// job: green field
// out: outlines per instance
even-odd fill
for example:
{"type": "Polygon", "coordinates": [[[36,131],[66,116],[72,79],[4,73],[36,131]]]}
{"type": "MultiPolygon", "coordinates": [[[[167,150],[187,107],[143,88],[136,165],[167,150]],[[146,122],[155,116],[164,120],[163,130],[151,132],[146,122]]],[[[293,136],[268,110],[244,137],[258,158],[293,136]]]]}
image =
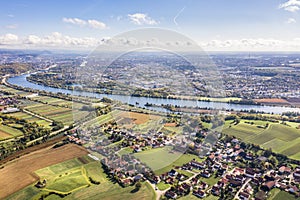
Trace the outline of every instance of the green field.
{"type": "Polygon", "coordinates": [[[31,123],[35,122],[40,125],[45,126],[43,127],[49,128],[51,123],[37,117],[31,115],[24,112],[20,112],[22,111],[8,114],[7,115],[20,119],[23,119],[31,123]]]}
{"type": "MultiPolygon", "coordinates": [[[[155,199],[155,193],[151,186],[147,182],[142,183],[142,186],[139,191],[133,193],[135,186],[123,188],[116,183],[111,182],[107,177],[102,168],[100,163],[86,156],[82,158],[89,163],[84,164],[78,159],[73,159],[35,171],[42,181],[46,177],[47,183],[46,188],[38,189],[33,184],[21,190],[7,198],[8,200],[29,199],[39,199],[42,194],[47,194],[52,191],[60,193],[65,193],[72,192],[63,199],[96,199],[94,200],[103,199],[143,199],[150,200],[155,199]],[[92,184],[89,180],[89,177],[96,181],[100,181],[99,185],[92,184]]],[[[62,199],[57,195],[53,194],[44,199],[62,199]]]]}
{"type": "Polygon", "coordinates": [[[106,182],[97,186],[89,187],[82,190],[79,190],[64,198],[65,199],[69,199],[71,200],[76,199],[85,200],[83,199],[90,200],[100,200],[98,199],[105,200],[128,200],[126,199],[135,200],[154,200],[156,196],[154,191],[150,185],[146,182],[142,183],[142,186],[138,192],[134,192],[134,186],[132,186],[124,188],[120,187],[118,184],[114,184],[110,182],[106,182]]]}
{"type": "Polygon", "coordinates": [[[147,164],[155,173],[155,174],[159,175],[169,171],[175,166],[180,166],[191,161],[192,159],[196,159],[200,161],[199,157],[195,155],[185,154],[176,151],[172,151],[172,147],[166,147],[162,148],[157,148],[137,153],[133,155],[138,158],[143,162],[147,164]]]}
{"type": "MultiPolygon", "coordinates": [[[[198,200],[201,199],[197,197],[192,194],[192,192],[188,195],[184,196],[179,199],[182,200],[198,200]]],[[[219,197],[215,196],[211,194],[202,199],[209,200],[219,200],[219,197]]]]}
{"type": "Polygon", "coordinates": [[[231,120],[225,122],[222,132],[228,135],[232,135],[246,142],[251,142],[249,143],[257,144],[265,148],[271,148],[274,152],[281,153],[295,159],[300,159],[299,149],[300,143],[300,130],[294,127],[298,127],[299,124],[296,123],[288,124],[289,126],[277,123],[273,123],[264,121],[254,120],[241,120],[239,124],[235,125],[231,124],[231,120]],[[265,123],[269,123],[268,128],[262,128],[267,124],[265,123]],[[253,125],[244,122],[253,122],[253,125]]]}
{"type": "Polygon", "coordinates": [[[74,122],[74,118],[83,118],[89,114],[89,112],[80,110],[81,106],[79,104],[77,105],[78,109],[72,109],[72,107],[62,107],[54,105],[47,104],[35,102],[33,103],[29,102],[31,103],[26,102],[24,105],[24,108],[29,111],[37,114],[46,118],[64,123],[65,125],[69,125],[73,123],[74,122]]]}
{"type": "Polygon", "coordinates": [[[179,159],[182,154],[178,152],[174,151],[173,152],[171,147],[165,147],[163,148],[157,148],[141,152],[134,154],[135,156],[136,157],[140,159],[141,161],[145,163],[154,171],[158,170],[165,167],[169,165],[175,161],[179,159]]]}
{"type": "Polygon", "coordinates": [[[284,200],[282,199],[287,200],[294,200],[298,199],[299,200],[300,198],[295,198],[295,196],[286,192],[282,191],[281,191],[271,200],[284,200]]]}
{"type": "Polygon", "coordinates": [[[50,182],[49,180],[46,187],[44,190],[49,191],[53,191],[61,193],[67,193],[71,192],[80,188],[86,187],[90,185],[90,183],[87,176],[86,177],[86,172],[84,168],[82,166],[82,169],[75,170],[75,169],[66,173],[62,175],[60,175],[50,182]]]}
{"type": "Polygon", "coordinates": [[[117,110],[113,110],[113,111],[107,114],[103,115],[100,116],[95,118],[96,119],[90,120],[87,124],[86,122],[85,127],[88,127],[101,125],[110,121],[114,119],[116,119],[117,115],[123,111],[117,110]]]}
{"type": "Polygon", "coordinates": [[[5,139],[6,139],[19,136],[23,135],[22,131],[21,131],[18,129],[11,127],[7,125],[2,125],[1,123],[0,128],[0,140],[5,139]]]}
{"type": "Polygon", "coordinates": [[[283,200],[281,199],[288,200],[294,200],[298,199],[299,200],[300,198],[295,198],[295,196],[287,192],[283,191],[280,190],[280,189],[274,188],[276,189],[273,189],[270,191],[268,197],[269,195],[268,200],[283,200]]]}
{"type": "Polygon", "coordinates": [[[17,90],[6,86],[1,84],[0,87],[0,91],[12,93],[17,94],[24,97],[25,96],[30,95],[31,93],[20,90],[17,90]]]}

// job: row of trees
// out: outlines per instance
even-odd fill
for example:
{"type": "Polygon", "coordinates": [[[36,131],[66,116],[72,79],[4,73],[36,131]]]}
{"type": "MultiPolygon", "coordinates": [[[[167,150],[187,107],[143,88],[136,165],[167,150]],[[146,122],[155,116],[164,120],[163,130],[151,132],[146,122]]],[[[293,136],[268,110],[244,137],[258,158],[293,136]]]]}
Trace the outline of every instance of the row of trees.
{"type": "Polygon", "coordinates": [[[25,149],[28,145],[29,142],[34,140],[38,138],[42,138],[41,141],[44,142],[47,140],[50,134],[50,129],[46,128],[43,127],[34,122],[35,123],[30,123],[23,119],[20,119],[5,115],[0,115],[0,122],[4,125],[11,126],[9,125],[13,124],[15,129],[19,129],[22,133],[22,135],[15,138],[15,139],[4,142],[0,144],[0,159],[3,159],[17,151],[25,149]]]}

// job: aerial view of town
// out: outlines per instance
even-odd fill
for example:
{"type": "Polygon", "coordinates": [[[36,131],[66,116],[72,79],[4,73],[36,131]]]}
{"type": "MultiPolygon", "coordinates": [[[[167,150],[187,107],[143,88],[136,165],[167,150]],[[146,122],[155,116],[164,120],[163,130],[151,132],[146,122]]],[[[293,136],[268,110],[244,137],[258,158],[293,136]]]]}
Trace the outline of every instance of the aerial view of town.
{"type": "Polygon", "coordinates": [[[215,200],[287,200],[300,199],[300,28],[300,0],[234,1],[171,0],[161,1],[119,0],[55,1],[13,0],[0,2],[0,200],[58,200],[62,199],[129,200],[165,200],[169,199],[192,200],[200,199],[215,200]]]}

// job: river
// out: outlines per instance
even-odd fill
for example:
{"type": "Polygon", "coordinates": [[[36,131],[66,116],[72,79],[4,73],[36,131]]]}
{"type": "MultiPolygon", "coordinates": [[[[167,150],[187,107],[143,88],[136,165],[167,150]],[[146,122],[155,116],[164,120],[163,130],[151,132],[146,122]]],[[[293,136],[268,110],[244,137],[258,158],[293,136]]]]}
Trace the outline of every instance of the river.
{"type": "MultiPolygon", "coordinates": [[[[137,101],[140,107],[142,107],[147,103],[159,105],[164,104],[168,104],[182,106],[191,106],[196,107],[217,109],[236,110],[234,111],[246,110],[248,111],[253,110],[261,112],[270,113],[281,114],[281,113],[290,111],[293,112],[300,112],[300,108],[295,108],[274,106],[252,105],[233,104],[218,102],[214,102],[196,101],[190,100],[168,99],[157,98],[145,97],[138,97],[118,95],[111,95],[103,94],[88,92],[84,92],[65,89],[53,88],[54,87],[45,86],[33,83],[26,80],[26,77],[30,75],[27,74],[19,76],[11,77],[7,80],[8,83],[19,86],[38,90],[42,90],[54,93],[61,93],[74,95],[79,96],[86,96],[90,97],[101,98],[105,97],[120,101],[124,103],[132,104],[135,105],[137,101]]],[[[164,109],[159,107],[155,107],[154,110],[161,111],[167,111],[164,109]]]]}

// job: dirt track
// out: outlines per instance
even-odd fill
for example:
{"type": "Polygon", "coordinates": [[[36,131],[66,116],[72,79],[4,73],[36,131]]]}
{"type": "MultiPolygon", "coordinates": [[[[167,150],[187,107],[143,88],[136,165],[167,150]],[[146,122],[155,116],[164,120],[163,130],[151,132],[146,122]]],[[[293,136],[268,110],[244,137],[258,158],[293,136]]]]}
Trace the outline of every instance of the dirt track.
{"type": "Polygon", "coordinates": [[[28,154],[9,162],[5,164],[3,169],[0,169],[0,200],[27,186],[37,181],[38,177],[34,173],[36,170],[55,164],[77,157],[85,155],[88,153],[86,149],[77,145],[73,144],[68,144],[61,147],[54,149],[50,147],[45,148],[28,154]]]}

